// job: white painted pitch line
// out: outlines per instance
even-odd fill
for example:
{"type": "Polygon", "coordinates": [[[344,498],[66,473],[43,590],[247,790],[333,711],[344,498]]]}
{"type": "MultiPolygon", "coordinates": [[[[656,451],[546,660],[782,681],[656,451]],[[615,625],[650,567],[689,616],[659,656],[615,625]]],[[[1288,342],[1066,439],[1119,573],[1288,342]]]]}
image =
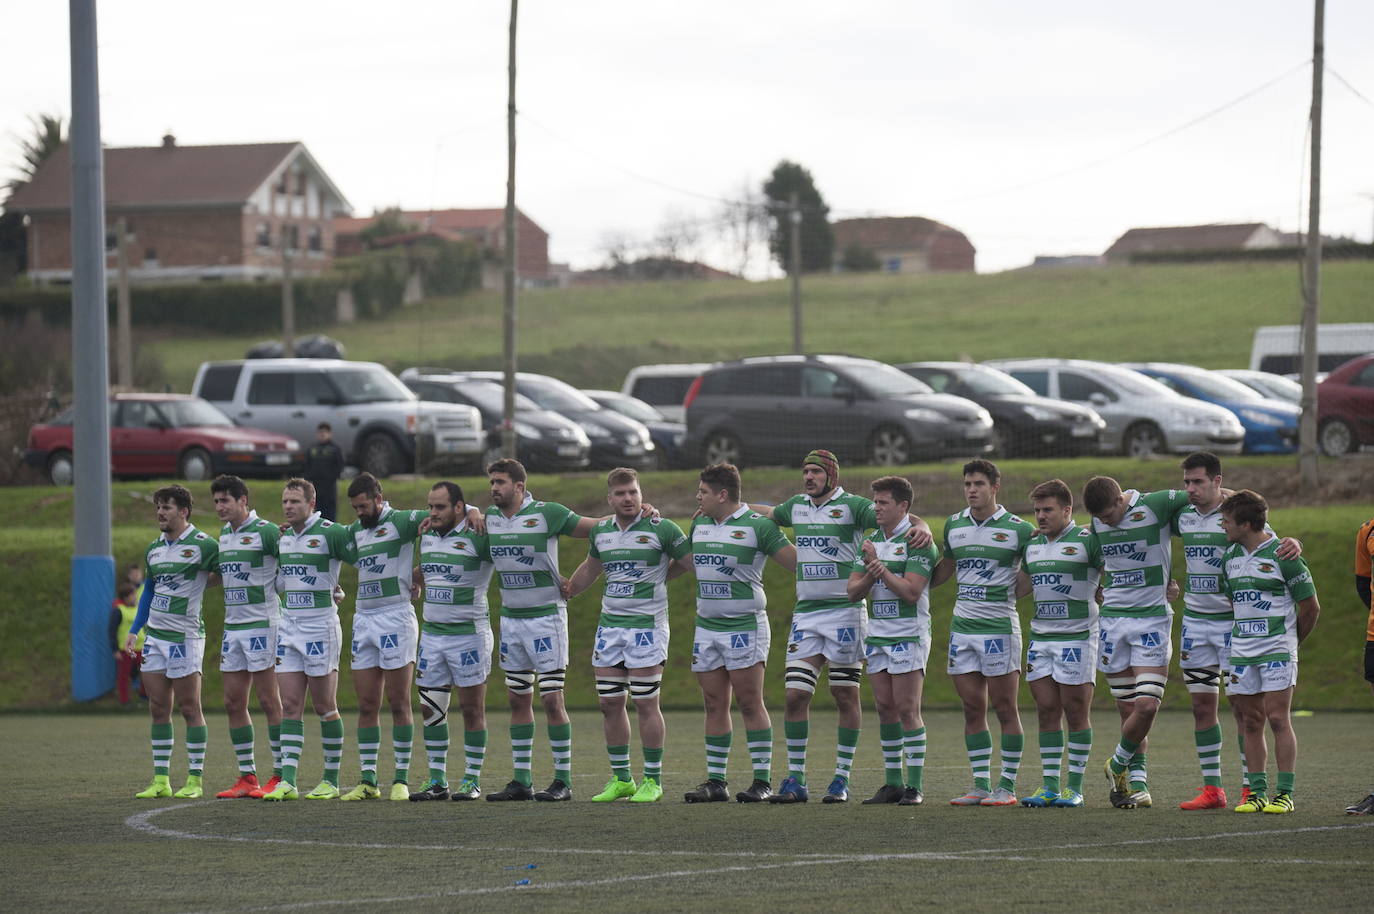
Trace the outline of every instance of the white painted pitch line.
{"type": "MultiPolygon", "coordinates": [[[[1076,843],[1044,846],[1041,850],[1064,850],[1187,842],[1234,838],[1262,838],[1268,836],[1280,836],[1314,832],[1321,832],[1374,827],[1374,820],[1340,825],[1268,829],[1252,831],[1238,831],[1186,836],[1170,836],[1102,842],[1076,843]]],[[[1022,846],[973,850],[962,852],[968,854],[997,854],[1023,852],[1027,849],[1022,846]]]]}

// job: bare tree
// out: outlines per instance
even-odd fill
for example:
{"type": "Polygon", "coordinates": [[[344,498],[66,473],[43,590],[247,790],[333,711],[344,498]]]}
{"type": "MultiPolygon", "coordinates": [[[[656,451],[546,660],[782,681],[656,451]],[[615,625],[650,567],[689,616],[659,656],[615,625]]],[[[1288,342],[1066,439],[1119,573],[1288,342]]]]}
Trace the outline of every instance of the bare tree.
{"type": "Polygon", "coordinates": [[[654,256],[673,261],[689,261],[695,259],[701,236],[701,222],[684,212],[676,209],[670,209],[660,223],[653,239],[652,247],[654,256]]]}
{"type": "Polygon", "coordinates": [[[718,223],[724,245],[734,251],[738,264],[737,272],[741,275],[747,275],[749,268],[761,245],[766,245],[769,235],[769,214],[766,200],[753,181],[746,177],[721,205],[718,216],[718,223]]]}

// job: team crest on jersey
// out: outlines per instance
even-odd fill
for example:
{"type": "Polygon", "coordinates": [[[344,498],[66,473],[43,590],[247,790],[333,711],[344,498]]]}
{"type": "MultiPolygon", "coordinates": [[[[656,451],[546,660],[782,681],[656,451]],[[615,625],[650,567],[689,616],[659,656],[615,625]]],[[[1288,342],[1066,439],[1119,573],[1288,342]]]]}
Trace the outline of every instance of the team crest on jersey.
{"type": "Polygon", "coordinates": [[[1071,546],[1066,546],[1062,548],[1062,553],[1065,555],[1076,555],[1078,550],[1077,547],[1071,546]]]}
{"type": "Polygon", "coordinates": [[[1009,535],[1003,532],[999,531],[993,533],[991,537],[995,542],[1004,542],[1009,539],[1009,535]]]}
{"type": "Polygon", "coordinates": [[[527,518],[521,525],[527,528],[532,528],[538,525],[538,518],[527,518]]]}
{"type": "Polygon", "coordinates": [[[251,545],[253,542],[253,538],[250,536],[242,536],[239,541],[241,545],[251,545]]]}
{"type": "Polygon", "coordinates": [[[1263,573],[1269,573],[1273,571],[1275,567],[1271,564],[1266,562],[1262,562],[1257,565],[1259,571],[1263,573]]]}
{"type": "Polygon", "coordinates": [[[1144,520],[1146,516],[1145,512],[1141,511],[1137,511],[1130,514],[1128,518],[1132,521],[1137,522],[1144,520]]]}
{"type": "Polygon", "coordinates": [[[453,547],[455,550],[462,551],[468,548],[468,546],[466,542],[462,540],[455,540],[453,543],[453,547]]]}
{"type": "Polygon", "coordinates": [[[384,526],[376,528],[374,532],[374,536],[381,537],[386,535],[388,531],[384,526]]]}
{"type": "Polygon", "coordinates": [[[900,545],[895,548],[893,554],[896,556],[901,556],[905,554],[905,546],[900,545]]]}
{"type": "Polygon", "coordinates": [[[180,554],[182,558],[190,558],[195,554],[193,549],[183,549],[180,554]]]}
{"type": "Polygon", "coordinates": [[[306,544],[308,548],[316,548],[320,545],[321,541],[317,538],[313,538],[308,540],[306,544]]]}
{"type": "Polygon", "coordinates": [[[746,538],[746,533],[741,530],[736,530],[731,533],[730,536],[732,539],[741,540],[746,538]]]}
{"type": "Polygon", "coordinates": [[[837,508],[829,511],[828,516],[833,519],[837,519],[842,517],[843,513],[842,509],[837,508]]]}
{"type": "Polygon", "coordinates": [[[635,542],[639,544],[647,544],[651,542],[651,537],[644,535],[640,535],[636,537],[635,542]]]}

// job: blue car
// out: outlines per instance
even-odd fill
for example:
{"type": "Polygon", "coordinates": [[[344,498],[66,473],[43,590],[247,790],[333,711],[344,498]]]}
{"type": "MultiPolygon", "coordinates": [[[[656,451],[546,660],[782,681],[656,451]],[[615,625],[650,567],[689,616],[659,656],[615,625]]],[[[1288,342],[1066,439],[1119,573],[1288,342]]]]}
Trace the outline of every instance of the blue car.
{"type": "Polygon", "coordinates": [[[1283,401],[1267,399],[1251,388],[1235,380],[1195,366],[1169,363],[1123,363],[1123,367],[1132,369],[1158,381],[1181,395],[1222,406],[1234,413],[1245,429],[1244,453],[1292,453],[1297,447],[1300,407],[1283,401]]]}
{"type": "Polygon", "coordinates": [[[686,428],[684,424],[672,422],[664,417],[657,409],[642,400],[616,391],[604,390],[584,390],[583,393],[590,397],[603,407],[640,422],[648,428],[658,454],[658,469],[673,469],[686,467],[686,456],[683,447],[686,428]]]}

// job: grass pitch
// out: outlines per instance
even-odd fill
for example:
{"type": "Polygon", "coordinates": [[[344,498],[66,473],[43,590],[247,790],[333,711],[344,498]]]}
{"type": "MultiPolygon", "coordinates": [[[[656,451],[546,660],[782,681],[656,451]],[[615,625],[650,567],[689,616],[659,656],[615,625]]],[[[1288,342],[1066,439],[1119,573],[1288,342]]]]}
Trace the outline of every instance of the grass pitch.
{"type": "MultiPolygon", "coordinates": [[[[146,715],[8,715],[2,721],[12,772],[34,772],[0,797],[9,910],[204,911],[405,909],[594,912],[897,909],[1213,910],[1234,907],[1240,894],[1262,910],[1367,910],[1372,820],[1343,816],[1342,808],[1369,790],[1374,733],[1368,713],[1321,714],[1296,720],[1300,744],[1296,813],[1286,816],[1178,811],[1199,780],[1188,714],[1162,715],[1149,748],[1154,809],[1110,809],[1100,768],[1114,741],[1113,716],[1097,715],[1097,738],[1085,784],[1089,804],[1080,810],[954,809],[946,801],[969,786],[959,714],[927,714],[930,738],[923,808],[859,806],[881,781],[874,716],[867,716],[849,805],[819,803],[834,762],[834,715],[814,713],[808,772],[814,795],[807,806],[683,805],[680,794],[704,777],[700,714],[670,714],[663,803],[650,806],[587,802],[608,777],[598,714],[574,714],[574,802],[562,804],[296,802],[133,800],[150,773],[146,715]]],[[[211,794],[236,776],[223,717],[212,716],[206,784],[211,794]]],[[[484,788],[499,789],[511,772],[504,720],[493,714],[484,788]]],[[[1031,716],[1022,716],[1031,729],[1018,787],[1024,796],[1040,783],[1031,716]]],[[[308,789],[320,773],[319,740],[309,722],[300,782],[308,789]]],[[[747,786],[749,773],[741,732],[730,761],[731,789],[747,786]]],[[[347,720],[344,786],[356,778],[355,720],[347,720]]],[[[551,775],[543,732],[536,738],[535,779],[538,787],[551,775]]],[[[172,784],[184,779],[183,727],[178,721],[172,784]]],[[[785,767],[779,714],[775,723],[775,785],[785,767]]],[[[1235,802],[1236,758],[1229,742],[1223,766],[1235,802]]],[[[423,751],[417,739],[411,787],[424,778],[423,751]]],[[[259,719],[258,760],[266,770],[265,728],[259,719]]],[[[380,774],[390,774],[389,748],[383,745],[380,774]]]]}

